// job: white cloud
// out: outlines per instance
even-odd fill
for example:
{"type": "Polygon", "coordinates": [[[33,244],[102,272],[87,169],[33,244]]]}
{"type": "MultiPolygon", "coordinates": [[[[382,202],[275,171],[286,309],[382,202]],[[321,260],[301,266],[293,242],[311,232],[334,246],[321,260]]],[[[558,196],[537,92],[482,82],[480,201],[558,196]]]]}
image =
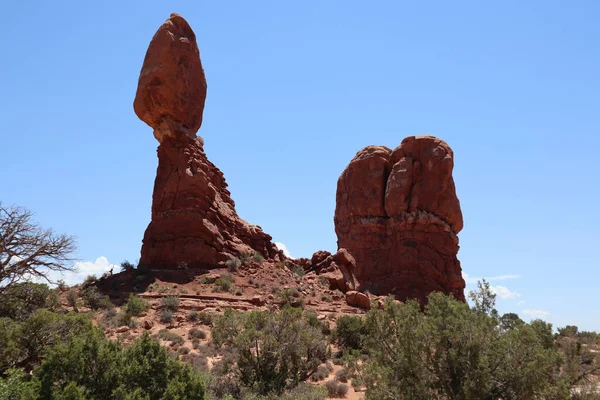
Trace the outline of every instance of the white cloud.
{"type": "Polygon", "coordinates": [[[487,277],[470,277],[467,273],[463,272],[462,274],[463,278],[467,284],[474,284],[483,279],[484,279],[489,282],[495,281],[499,281],[516,279],[520,278],[520,275],[502,275],[487,277]]]}
{"type": "Polygon", "coordinates": [[[280,242],[274,242],[275,246],[280,250],[283,251],[284,255],[289,258],[293,258],[285,245],[286,244],[284,244],[280,242]]]}
{"type": "Polygon", "coordinates": [[[79,284],[89,275],[94,275],[99,278],[103,273],[108,272],[112,269],[114,269],[114,274],[120,271],[119,265],[111,264],[106,257],[102,256],[97,258],[95,262],[88,261],[82,262],[76,262],[74,266],[76,271],[72,272],[65,272],[61,273],[55,272],[50,272],[50,278],[54,281],[61,279],[65,281],[66,284],[71,285],[79,284]]]}
{"type": "Polygon", "coordinates": [[[517,292],[512,291],[509,289],[503,286],[497,285],[499,286],[492,286],[491,289],[496,295],[499,298],[503,300],[508,300],[513,299],[519,297],[521,297],[521,294],[517,292]]]}
{"type": "Polygon", "coordinates": [[[545,318],[549,316],[549,312],[544,310],[525,309],[521,312],[526,315],[527,315],[532,319],[540,319],[545,318]]]}
{"type": "Polygon", "coordinates": [[[519,306],[524,305],[526,302],[524,300],[520,300],[517,304],[519,306]]]}

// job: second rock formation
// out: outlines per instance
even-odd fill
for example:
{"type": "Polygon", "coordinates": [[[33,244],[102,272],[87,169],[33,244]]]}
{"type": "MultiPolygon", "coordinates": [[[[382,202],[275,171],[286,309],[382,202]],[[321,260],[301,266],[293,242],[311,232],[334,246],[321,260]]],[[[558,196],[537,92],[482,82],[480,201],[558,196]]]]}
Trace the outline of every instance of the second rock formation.
{"type": "Polygon", "coordinates": [[[383,146],[369,146],[359,151],[341,175],[338,181],[334,222],[338,240],[338,248],[345,248],[356,260],[355,274],[360,290],[379,295],[393,294],[400,300],[415,298],[424,304],[428,294],[434,291],[445,292],[464,302],[464,289],[465,285],[457,255],[459,248],[457,235],[464,225],[452,175],[453,165],[453,152],[445,142],[432,136],[407,137],[395,151],[383,146]]]}

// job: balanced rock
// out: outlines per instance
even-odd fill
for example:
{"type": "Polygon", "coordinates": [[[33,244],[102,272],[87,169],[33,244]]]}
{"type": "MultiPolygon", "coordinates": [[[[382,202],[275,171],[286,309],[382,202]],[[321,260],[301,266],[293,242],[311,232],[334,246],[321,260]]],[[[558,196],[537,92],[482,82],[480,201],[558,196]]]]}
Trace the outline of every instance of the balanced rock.
{"type": "Polygon", "coordinates": [[[414,298],[425,304],[428,293],[435,291],[445,292],[464,302],[464,282],[457,254],[459,249],[457,235],[464,225],[452,175],[453,165],[453,152],[445,142],[433,136],[408,137],[394,150],[381,146],[369,146],[359,151],[338,179],[334,222],[338,240],[338,247],[346,249],[354,258],[356,262],[354,273],[361,291],[368,291],[376,295],[394,294],[401,301],[414,298]]]}
{"type": "Polygon", "coordinates": [[[258,252],[266,258],[284,257],[259,226],[250,225],[238,216],[224,177],[221,171],[208,160],[203,148],[203,140],[195,135],[201,125],[207,86],[194,33],[185,19],[173,13],[170,18],[158,29],[149,46],[141,71],[134,106],[137,116],[153,128],[155,137],[159,141],[157,174],[153,192],[152,219],[144,235],[140,261],[140,265],[153,268],[204,267],[213,267],[241,254],[258,252]]]}

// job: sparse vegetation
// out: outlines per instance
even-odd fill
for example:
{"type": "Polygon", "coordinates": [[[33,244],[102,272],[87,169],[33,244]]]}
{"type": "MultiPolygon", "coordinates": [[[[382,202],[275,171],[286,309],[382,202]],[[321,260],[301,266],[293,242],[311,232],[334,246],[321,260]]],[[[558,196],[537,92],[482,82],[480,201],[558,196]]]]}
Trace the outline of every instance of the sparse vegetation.
{"type": "Polygon", "coordinates": [[[363,317],[359,316],[352,316],[346,315],[338,318],[336,322],[336,327],[333,333],[333,339],[338,345],[344,349],[352,349],[357,350],[362,349],[364,341],[367,335],[367,328],[365,325],[363,317]]]}
{"type": "Polygon", "coordinates": [[[127,312],[133,316],[138,316],[147,310],[148,310],[149,306],[145,300],[139,297],[134,294],[130,294],[125,308],[127,312]]]}
{"type": "Polygon", "coordinates": [[[213,290],[217,292],[228,292],[232,289],[235,278],[230,274],[225,274],[219,278],[215,281],[213,290]]]}
{"type": "Polygon", "coordinates": [[[245,265],[249,262],[252,257],[253,256],[249,253],[241,253],[240,256],[240,260],[243,265],[245,265]]]}
{"type": "Polygon", "coordinates": [[[217,348],[224,345],[235,349],[238,358],[235,372],[245,386],[255,388],[259,394],[282,393],[289,381],[294,386],[310,377],[327,358],[327,342],[321,331],[308,323],[301,310],[287,307],[279,313],[258,312],[254,311],[243,313],[227,309],[224,315],[217,318],[212,329],[213,340],[217,348]]]}
{"type": "Polygon", "coordinates": [[[179,297],[175,296],[166,296],[161,299],[161,307],[163,310],[167,310],[172,312],[176,312],[178,310],[179,306],[179,297]]]}
{"type": "Polygon", "coordinates": [[[163,323],[169,324],[172,322],[173,318],[173,313],[171,310],[167,309],[163,309],[160,314],[160,322],[163,323]]]}
{"type": "Polygon", "coordinates": [[[334,398],[344,398],[346,395],[349,389],[347,385],[343,383],[341,383],[336,380],[331,380],[326,382],[326,386],[328,394],[329,397],[334,398]]]}
{"type": "Polygon", "coordinates": [[[75,312],[78,312],[78,309],[77,304],[78,298],[77,294],[74,289],[69,289],[66,294],[66,298],[68,306],[72,307],[75,312]]]}
{"type": "Polygon", "coordinates": [[[299,291],[295,288],[287,288],[278,293],[278,295],[283,307],[289,306],[297,308],[303,308],[304,302],[299,291]]]}
{"type": "Polygon", "coordinates": [[[167,341],[171,344],[173,344],[182,345],[185,341],[181,336],[175,333],[174,333],[167,329],[162,329],[156,334],[157,338],[162,340],[167,341]]]}
{"type": "Polygon", "coordinates": [[[264,262],[264,256],[258,252],[254,252],[253,256],[252,257],[254,261],[260,263],[264,262]]]}
{"type": "Polygon", "coordinates": [[[128,271],[132,271],[135,269],[135,265],[129,262],[128,260],[124,260],[120,265],[121,271],[128,272],[128,271]]]}
{"type": "Polygon", "coordinates": [[[241,260],[235,257],[233,257],[226,261],[226,265],[229,270],[233,272],[237,271],[241,266],[242,264],[241,260]]]}
{"type": "Polygon", "coordinates": [[[199,339],[206,339],[206,332],[200,329],[197,328],[193,328],[189,330],[188,335],[189,333],[190,338],[199,339]]]}
{"type": "Polygon", "coordinates": [[[93,286],[89,286],[84,289],[80,291],[80,295],[85,305],[93,310],[105,309],[111,306],[110,300],[107,295],[102,295],[99,291],[97,287],[93,286]]]}

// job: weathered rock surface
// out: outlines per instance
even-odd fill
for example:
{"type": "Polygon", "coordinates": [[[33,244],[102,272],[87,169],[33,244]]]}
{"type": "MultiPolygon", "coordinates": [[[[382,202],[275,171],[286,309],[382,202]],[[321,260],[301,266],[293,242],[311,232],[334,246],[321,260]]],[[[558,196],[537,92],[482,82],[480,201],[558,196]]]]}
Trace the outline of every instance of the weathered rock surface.
{"type": "Polygon", "coordinates": [[[356,260],[355,274],[359,290],[379,295],[393,294],[400,300],[415,298],[424,303],[429,292],[438,291],[454,295],[457,299],[464,300],[464,283],[457,254],[459,248],[457,235],[463,226],[462,215],[452,176],[453,164],[453,151],[443,140],[430,136],[415,136],[404,139],[399,147],[394,150],[381,146],[370,146],[360,150],[341,175],[338,181],[334,222],[338,240],[338,247],[346,249],[356,260]]]}
{"type": "Polygon", "coordinates": [[[212,267],[242,253],[258,252],[266,258],[276,258],[284,256],[271,241],[271,237],[262,231],[260,227],[248,224],[237,215],[222,172],[209,161],[203,149],[203,139],[195,136],[201,124],[207,86],[194,33],[186,21],[180,15],[172,14],[170,18],[160,27],[150,43],[140,75],[134,106],[135,111],[139,118],[152,127],[156,138],[160,143],[157,151],[159,163],[154,187],[152,209],[152,220],[145,233],[141,253],[140,265],[156,268],[199,267],[212,267]]]}
{"type": "Polygon", "coordinates": [[[314,253],[311,259],[302,258],[293,260],[295,264],[299,265],[307,271],[313,271],[322,277],[328,279],[330,290],[339,290],[344,293],[350,290],[355,290],[357,287],[356,279],[354,275],[354,271],[356,267],[356,262],[350,253],[344,249],[339,249],[337,253],[333,255],[327,251],[320,250],[314,253]]]}

